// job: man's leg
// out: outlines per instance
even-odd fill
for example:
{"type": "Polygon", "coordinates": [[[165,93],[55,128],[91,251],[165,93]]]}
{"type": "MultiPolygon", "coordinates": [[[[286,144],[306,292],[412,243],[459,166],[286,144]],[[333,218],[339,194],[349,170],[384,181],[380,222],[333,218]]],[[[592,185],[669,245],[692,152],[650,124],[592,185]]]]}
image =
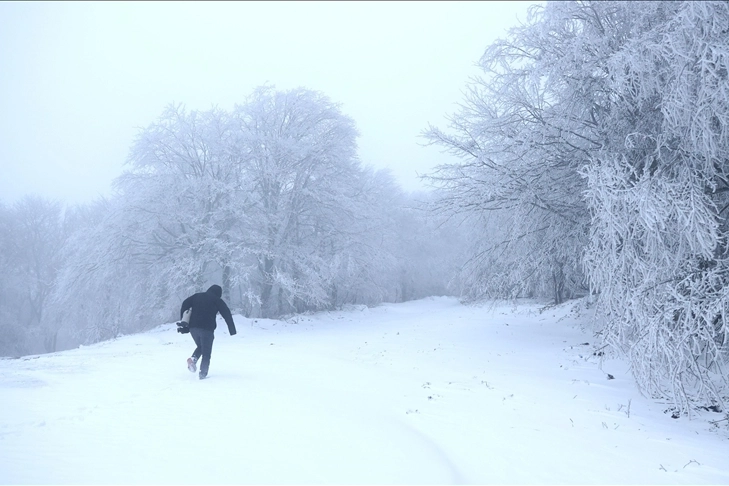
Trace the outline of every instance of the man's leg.
{"type": "Polygon", "coordinates": [[[210,330],[202,330],[201,328],[199,346],[201,350],[202,360],[200,368],[200,378],[206,377],[208,373],[211,356],[214,337],[214,332],[210,330]]]}
{"type": "Polygon", "coordinates": [[[202,354],[201,337],[199,328],[190,328],[190,334],[194,341],[196,345],[196,347],[192,354],[191,358],[188,358],[187,363],[189,371],[194,372],[196,371],[196,364],[202,354]]]}

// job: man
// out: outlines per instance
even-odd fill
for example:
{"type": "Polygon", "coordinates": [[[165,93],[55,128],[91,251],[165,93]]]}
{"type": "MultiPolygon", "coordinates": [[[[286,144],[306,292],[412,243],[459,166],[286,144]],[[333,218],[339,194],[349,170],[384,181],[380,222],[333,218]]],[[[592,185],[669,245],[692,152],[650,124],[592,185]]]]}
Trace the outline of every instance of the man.
{"type": "Polygon", "coordinates": [[[191,357],[187,359],[188,369],[195,373],[197,360],[202,356],[199,374],[199,380],[207,377],[212,350],[217,313],[221,314],[227,324],[231,337],[237,333],[230,310],[222,298],[222,288],[217,285],[211,285],[207,291],[194,294],[183,301],[181,307],[181,320],[187,309],[192,309],[189,321],[189,331],[197,347],[191,357]]]}

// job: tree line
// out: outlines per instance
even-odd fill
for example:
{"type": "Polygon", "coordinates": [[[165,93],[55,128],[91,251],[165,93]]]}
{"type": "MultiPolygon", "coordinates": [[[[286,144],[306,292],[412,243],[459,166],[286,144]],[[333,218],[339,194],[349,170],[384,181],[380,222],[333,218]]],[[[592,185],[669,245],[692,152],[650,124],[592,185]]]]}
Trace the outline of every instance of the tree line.
{"type": "Polygon", "coordinates": [[[529,294],[550,295],[556,303],[574,296],[591,295],[597,307],[596,332],[605,348],[627,355],[638,383],[647,395],[670,398],[681,412],[689,412],[693,404],[722,404],[726,393],[727,327],[729,296],[728,232],[729,178],[729,3],[722,1],[676,2],[555,1],[532,9],[526,23],[511,30],[508,36],[488,47],[479,63],[483,73],[470,83],[460,111],[450,117],[449,129],[430,128],[425,132],[429,142],[460,156],[461,162],[441,165],[431,176],[441,195],[437,207],[440,212],[467,218],[483,228],[484,237],[474,245],[463,271],[465,298],[511,297],[529,294]]]}
{"type": "Polygon", "coordinates": [[[176,320],[180,300],[194,291],[203,290],[210,283],[220,283],[232,308],[249,317],[280,317],[301,312],[402,301],[455,292],[448,282],[457,264],[460,228],[426,210],[429,194],[405,194],[387,171],[365,167],[356,156],[356,124],[322,93],[306,89],[282,91],[263,85],[231,110],[188,111],[181,105],[169,105],[156,121],[140,132],[131,148],[125,173],[114,181],[114,196],[71,208],[30,195],[13,206],[0,208],[3,223],[0,277],[0,326],[4,326],[3,355],[52,351],[73,345],[91,343],[176,320]]]}

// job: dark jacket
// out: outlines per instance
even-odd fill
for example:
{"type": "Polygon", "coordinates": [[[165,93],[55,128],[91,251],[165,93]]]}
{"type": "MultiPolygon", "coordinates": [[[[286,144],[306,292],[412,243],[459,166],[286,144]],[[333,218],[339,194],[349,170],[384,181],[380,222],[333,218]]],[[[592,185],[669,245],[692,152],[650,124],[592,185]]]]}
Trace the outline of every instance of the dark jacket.
{"type": "Polygon", "coordinates": [[[183,301],[181,306],[180,319],[187,309],[192,308],[189,326],[191,328],[201,328],[213,331],[216,329],[216,316],[218,311],[224,319],[228,327],[231,336],[237,333],[231,313],[227,305],[222,299],[222,288],[217,285],[212,285],[207,291],[194,294],[183,301]]]}

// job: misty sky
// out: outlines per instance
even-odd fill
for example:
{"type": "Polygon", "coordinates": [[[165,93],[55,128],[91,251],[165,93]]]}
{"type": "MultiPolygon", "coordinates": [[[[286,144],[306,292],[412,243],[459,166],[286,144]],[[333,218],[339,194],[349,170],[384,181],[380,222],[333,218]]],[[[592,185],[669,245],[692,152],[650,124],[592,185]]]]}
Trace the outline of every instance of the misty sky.
{"type": "Polygon", "coordinates": [[[481,72],[475,65],[487,46],[525,18],[530,2],[59,2],[0,2],[0,202],[12,203],[26,194],[37,194],[71,203],[87,202],[101,195],[111,195],[111,181],[123,171],[128,151],[138,130],[154,122],[168,103],[182,103],[189,109],[209,109],[213,104],[228,110],[248,96],[255,87],[268,82],[280,89],[304,87],[323,92],[354,120],[360,132],[359,155],[363,164],[389,169],[406,191],[423,187],[417,176],[450,159],[434,147],[423,147],[419,134],[430,123],[445,128],[447,114],[455,112],[468,78],[481,72]]]}

